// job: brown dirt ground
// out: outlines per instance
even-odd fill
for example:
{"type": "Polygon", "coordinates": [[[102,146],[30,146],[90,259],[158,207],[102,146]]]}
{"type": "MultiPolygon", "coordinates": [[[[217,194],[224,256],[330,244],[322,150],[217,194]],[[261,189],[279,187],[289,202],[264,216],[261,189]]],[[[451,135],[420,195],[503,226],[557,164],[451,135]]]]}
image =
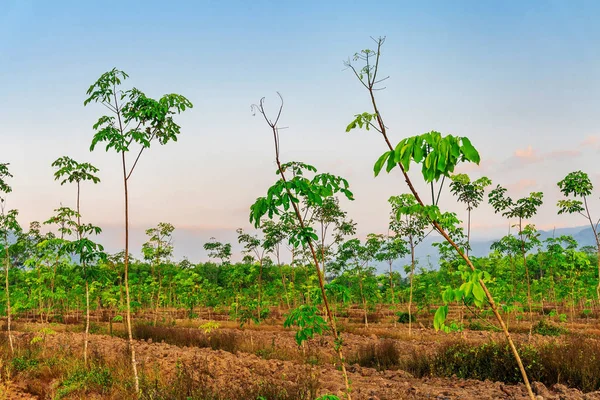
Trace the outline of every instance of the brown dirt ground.
{"type": "MultiPolygon", "coordinates": [[[[242,385],[267,380],[280,382],[284,385],[306,378],[306,367],[293,360],[264,359],[248,352],[232,353],[212,349],[182,347],[161,343],[138,341],[136,348],[138,361],[148,369],[158,368],[166,377],[173,376],[178,362],[201,367],[207,374],[210,384],[219,387],[231,384],[242,385]]],[[[497,382],[440,378],[428,378],[418,379],[403,371],[383,371],[351,365],[349,371],[353,389],[353,400],[437,399],[527,399],[524,385],[509,385],[497,382]]],[[[416,329],[414,337],[408,337],[406,327],[395,327],[391,336],[398,341],[403,356],[410,356],[411,351],[430,351],[453,336],[437,334],[428,329],[416,329]]],[[[274,344],[276,349],[291,354],[299,351],[291,331],[286,331],[274,326],[270,331],[267,326],[256,330],[225,328],[221,330],[231,330],[240,335],[252,337],[252,343],[274,344]]],[[[318,378],[320,385],[319,394],[336,394],[341,397],[343,388],[341,374],[332,363],[325,361],[321,365],[312,367],[311,373],[318,378]]],[[[90,351],[109,359],[113,357],[123,357],[127,344],[125,340],[105,335],[91,335],[90,351]]],[[[600,392],[584,394],[557,384],[551,390],[536,382],[536,393],[545,399],[600,399],[600,392]]],[[[84,335],[74,332],[59,332],[46,338],[48,348],[81,349],[84,335]]],[[[344,334],[346,355],[352,354],[363,344],[379,340],[379,336],[389,336],[380,330],[370,329],[374,333],[369,336],[349,333],[344,334]]],[[[4,389],[0,386],[0,399],[32,399],[37,398],[26,393],[24,382],[17,382],[4,389]]],[[[310,346],[326,360],[331,360],[331,347],[326,338],[311,341],[310,346]]],[[[485,332],[468,332],[469,340],[484,341],[498,335],[485,332]]],[[[16,333],[26,340],[30,333],[16,333]]]]}

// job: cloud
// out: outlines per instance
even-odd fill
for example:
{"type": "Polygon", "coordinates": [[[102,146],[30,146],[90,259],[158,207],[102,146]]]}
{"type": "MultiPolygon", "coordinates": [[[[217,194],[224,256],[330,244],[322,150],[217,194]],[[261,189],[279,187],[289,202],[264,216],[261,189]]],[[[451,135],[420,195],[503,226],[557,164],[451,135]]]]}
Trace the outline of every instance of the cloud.
{"type": "Polygon", "coordinates": [[[541,153],[530,145],[523,149],[516,149],[512,157],[511,157],[505,161],[505,165],[524,165],[538,163],[548,161],[556,161],[580,156],[583,152],[578,149],[569,149],[557,150],[541,153]]]}
{"type": "Polygon", "coordinates": [[[514,155],[515,158],[524,162],[527,163],[535,162],[540,160],[540,158],[536,151],[533,149],[531,145],[530,145],[525,149],[519,149],[515,150],[514,155]]]}
{"type": "Polygon", "coordinates": [[[589,135],[580,143],[579,147],[588,148],[596,148],[600,147],[600,136],[596,135],[589,135]]]}
{"type": "Polygon", "coordinates": [[[536,187],[539,183],[534,179],[522,179],[518,181],[518,182],[506,185],[506,188],[510,191],[522,192],[528,189],[536,187]]]}
{"type": "Polygon", "coordinates": [[[469,174],[474,172],[485,173],[493,169],[493,167],[497,165],[498,161],[492,158],[487,158],[480,161],[479,165],[472,163],[462,163],[457,166],[454,172],[456,174],[460,173],[464,173],[469,174]]]}

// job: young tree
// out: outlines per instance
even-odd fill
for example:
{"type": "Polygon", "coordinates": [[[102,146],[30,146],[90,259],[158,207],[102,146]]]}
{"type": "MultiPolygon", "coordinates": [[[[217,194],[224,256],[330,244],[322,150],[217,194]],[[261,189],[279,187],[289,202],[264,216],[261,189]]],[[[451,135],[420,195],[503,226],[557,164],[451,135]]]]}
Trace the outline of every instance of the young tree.
{"type": "Polygon", "coordinates": [[[324,199],[322,204],[306,204],[306,220],[309,225],[316,227],[315,232],[319,238],[317,251],[321,265],[324,278],[327,281],[326,266],[329,257],[335,252],[334,247],[342,243],[345,237],[355,234],[356,230],[354,221],[347,219],[347,212],[341,210],[338,197],[329,197],[324,199]]]}
{"type": "Polygon", "coordinates": [[[491,246],[491,250],[496,251],[501,254],[508,256],[511,268],[512,288],[511,294],[513,298],[516,296],[517,288],[516,274],[515,259],[521,251],[521,242],[515,235],[509,234],[497,241],[493,242],[491,246]]]}
{"type": "Polygon", "coordinates": [[[139,381],[132,329],[129,281],[129,181],[143,152],[154,142],[164,145],[172,141],[176,141],[181,130],[179,125],[175,123],[173,116],[182,112],[192,107],[192,103],[186,98],[178,94],[167,94],[156,100],[146,96],[143,92],[135,88],[125,90],[121,90],[121,84],[129,76],[124,72],[114,68],[101,76],[87,91],[88,97],[83,104],[100,103],[109,110],[111,114],[101,116],[92,128],[96,131],[89,150],[93,151],[99,143],[106,142],[106,151],[112,149],[121,156],[122,179],[124,190],[125,255],[124,260],[124,279],[126,295],[126,317],[130,352],[136,392],[139,392],[139,381]],[[139,148],[132,164],[127,164],[127,155],[133,150],[135,146],[139,148]]]}
{"type": "Polygon", "coordinates": [[[543,192],[533,192],[527,197],[516,200],[516,201],[506,195],[507,189],[499,185],[488,194],[489,202],[494,209],[495,213],[500,213],[507,218],[517,218],[521,248],[521,252],[527,283],[527,293],[529,313],[531,325],[529,334],[531,338],[533,326],[533,320],[531,290],[531,281],[529,271],[527,264],[527,255],[528,247],[534,243],[531,240],[527,242],[527,238],[534,238],[534,230],[531,226],[523,227],[523,221],[531,218],[536,214],[538,209],[543,203],[543,192]]]}
{"type": "Polygon", "coordinates": [[[173,254],[172,235],[175,228],[172,224],[161,222],[154,228],[147,229],[145,233],[149,238],[147,242],[143,244],[142,251],[144,259],[151,263],[152,272],[153,286],[157,287],[155,293],[151,296],[154,300],[154,319],[153,323],[156,327],[160,304],[162,285],[162,275],[161,270],[164,264],[168,263],[173,254]]]}
{"type": "Polygon", "coordinates": [[[478,207],[484,197],[485,189],[487,187],[492,183],[490,179],[486,177],[482,177],[472,182],[467,174],[458,174],[451,177],[450,189],[452,194],[456,196],[458,201],[464,203],[466,207],[468,215],[467,222],[467,240],[466,255],[469,256],[470,245],[471,223],[471,214],[472,210],[478,207]]]}
{"type": "Polygon", "coordinates": [[[262,218],[266,215],[271,219],[275,216],[291,210],[295,216],[297,223],[296,227],[291,233],[289,240],[294,247],[301,246],[309,249],[318,279],[319,287],[328,320],[329,327],[334,339],[334,349],[338,357],[346,389],[346,399],[351,400],[351,391],[342,350],[342,340],[331,311],[325,289],[324,280],[315,243],[318,239],[313,228],[306,224],[299,205],[302,200],[311,204],[322,204],[325,198],[341,193],[352,201],[353,195],[349,190],[348,182],[343,178],[326,173],[318,174],[315,167],[299,162],[281,163],[280,158],[279,122],[283,108],[283,98],[278,93],[281,103],[275,119],[270,119],[264,107],[264,98],[261,99],[258,105],[253,105],[252,109],[259,112],[269,127],[274,140],[275,158],[279,180],[269,189],[266,197],[260,197],[250,208],[250,220],[256,227],[260,226],[262,218]],[[305,178],[304,173],[312,173],[316,175],[311,179],[305,178]],[[292,179],[285,173],[292,174],[292,179]]]}
{"type": "Polygon", "coordinates": [[[290,304],[288,290],[285,275],[283,269],[283,265],[281,261],[281,247],[284,240],[288,238],[289,234],[288,228],[283,220],[276,222],[272,220],[264,220],[260,227],[264,236],[264,241],[263,243],[267,253],[273,253],[276,259],[277,265],[279,268],[283,289],[284,287],[285,298],[288,309],[290,308],[290,304]]]}
{"type": "Polygon", "coordinates": [[[232,253],[231,250],[231,243],[222,243],[218,241],[213,237],[211,237],[209,242],[205,243],[203,246],[204,250],[207,251],[209,258],[215,258],[220,260],[222,265],[229,264],[232,253]]]}
{"type": "Polygon", "coordinates": [[[413,194],[404,194],[399,196],[393,196],[388,200],[392,208],[390,219],[389,228],[400,238],[407,238],[410,250],[411,259],[410,276],[409,302],[408,306],[409,326],[409,335],[412,335],[412,309],[413,289],[414,273],[416,264],[415,251],[417,245],[421,243],[428,234],[426,231],[430,224],[429,219],[421,214],[423,213],[415,212],[414,206],[418,204],[413,194]]]}
{"type": "Polygon", "coordinates": [[[403,239],[396,236],[390,236],[388,231],[388,235],[384,237],[380,234],[381,242],[379,250],[375,256],[376,260],[380,262],[387,262],[389,267],[389,279],[391,303],[395,304],[394,284],[393,277],[393,262],[409,254],[410,252],[406,246],[407,242],[403,239]]]}
{"type": "Polygon", "coordinates": [[[263,262],[264,263],[266,250],[264,242],[255,235],[251,235],[244,232],[242,228],[238,228],[236,231],[238,234],[238,243],[244,245],[244,254],[253,256],[257,260],[259,264],[258,287],[257,314],[257,321],[260,322],[262,318],[261,310],[262,294],[263,262]]]}
{"type": "Polygon", "coordinates": [[[438,204],[445,178],[450,176],[459,162],[470,162],[479,163],[480,155],[467,137],[443,136],[438,132],[433,131],[428,133],[403,139],[394,147],[389,139],[388,130],[376,99],[376,91],[384,89],[379,85],[389,77],[379,77],[379,65],[381,54],[381,48],[386,38],[375,39],[377,50],[365,49],[355,54],[352,60],[348,60],[345,64],[367,91],[372,111],[356,114],[354,120],[347,126],[346,131],[358,128],[373,129],[381,135],[388,150],[376,162],[374,168],[375,176],[385,167],[388,173],[398,166],[410,191],[414,195],[421,212],[429,218],[433,227],[457,252],[467,265],[471,272],[479,277],[475,282],[477,286],[477,294],[481,300],[487,299],[500,325],[518,365],[530,398],[535,399],[525,369],[509,332],[485,283],[484,279],[463,250],[451,237],[440,221],[444,219],[444,214],[440,212],[438,204]],[[432,204],[426,205],[417,191],[408,173],[411,163],[421,164],[421,176],[431,188],[432,204]],[[434,183],[441,179],[436,197],[434,183]]]}
{"type": "Polygon", "coordinates": [[[8,168],[9,163],[0,163],[0,251],[2,251],[4,258],[6,307],[7,313],[7,331],[11,352],[14,353],[14,347],[11,328],[11,309],[9,283],[9,271],[11,267],[11,258],[10,251],[11,245],[9,235],[17,235],[21,233],[21,228],[17,220],[18,210],[6,210],[6,195],[12,192],[12,187],[5,181],[9,178],[13,178],[8,168]]]}
{"type": "Polygon", "coordinates": [[[374,277],[375,268],[369,264],[375,260],[378,253],[381,248],[382,240],[381,236],[373,234],[369,234],[364,244],[358,239],[352,239],[342,243],[339,248],[337,257],[339,265],[357,281],[359,290],[359,294],[363,307],[364,325],[368,328],[368,300],[374,296],[377,292],[377,283],[374,277]]]}
{"type": "Polygon", "coordinates": [[[584,217],[590,224],[596,245],[598,276],[598,280],[596,288],[597,299],[600,301],[600,233],[597,226],[600,224],[600,219],[595,222],[591,215],[588,203],[588,197],[592,195],[593,185],[587,173],[580,171],[570,172],[563,180],[557,183],[561,193],[568,199],[562,199],[558,201],[557,205],[559,209],[558,214],[562,214],[566,213],[571,214],[577,213],[584,217]],[[573,199],[568,198],[573,196],[573,199]]]}
{"type": "Polygon", "coordinates": [[[80,195],[81,193],[81,183],[87,181],[97,184],[101,181],[95,174],[99,171],[96,167],[88,163],[80,163],[69,157],[64,156],[59,158],[52,163],[52,166],[58,168],[54,174],[55,180],[61,180],[60,184],[71,183],[75,183],[77,188],[76,195],[76,213],[72,216],[76,217],[76,244],[73,245],[80,248],[81,252],[77,253],[84,276],[86,296],[86,323],[84,345],[84,362],[87,367],[87,352],[89,337],[90,316],[89,283],[87,265],[91,251],[94,259],[104,249],[95,243],[84,241],[85,235],[93,233],[97,235],[101,232],[100,228],[90,225],[83,225],[81,221],[80,195]],[[85,245],[91,245],[91,248],[85,245]]]}

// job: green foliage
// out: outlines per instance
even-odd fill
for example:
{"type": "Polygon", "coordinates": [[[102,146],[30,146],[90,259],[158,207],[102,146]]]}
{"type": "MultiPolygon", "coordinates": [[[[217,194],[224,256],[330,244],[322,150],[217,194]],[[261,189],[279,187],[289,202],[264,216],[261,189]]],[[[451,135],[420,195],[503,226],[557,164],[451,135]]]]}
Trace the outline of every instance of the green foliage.
{"type": "Polygon", "coordinates": [[[410,317],[408,312],[397,312],[396,314],[398,317],[397,322],[400,323],[407,324],[410,322],[408,321],[415,322],[417,321],[415,314],[410,314],[410,317]]]}
{"type": "Polygon", "coordinates": [[[101,394],[108,394],[110,391],[115,381],[109,368],[105,367],[95,367],[95,366],[88,370],[84,368],[76,369],[67,375],[67,376],[58,386],[55,398],[60,399],[67,397],[75,393],[84,394],[94,393],[101,394]]]}
{"type": "Polygon", "coordinates": [[[9,194],[12,190],[12,188],[6,183],[6,179],[8,178],[12,178],[13,176],[9,171],[9,170],[8,166],[11,164],[5,163],[0,163],[0,193],[9,194]]]}
{"type": "Polygon", "coordinates": [[[211,237],[209,242],[205,243],[203,246],[204,250],[206,250],[210,258],[216,258],[221,260],[221,263],[228,263],[232,255],[231,250],[231,243],[222,243],[215,240],[217,238],[211,237]]]}
{"type": "Polygon", "coordinates": [[[448,305],[443,305],[445,306],[440,306],[435,313],[433,322],[435,331],[436,330],[442,330],[446,331],[445,327],[446,329],[445,321],[448,314],[448,305]]]}
{"type": "Polygon", "coordinates": [[[209,321],[199,326],[201,327],[198,327],[206,334],[208,334],[215,330],[219,329],[220,328],[220,324],[218,322],[214,321],[209,321]]]}
{"type": "Polygon", "coordinates": [[[400,163],[405,171],[409,171],[411,162],[422,165],[422,175],[427,183],[438,181],[442,176],[449,177],[460,162],[473,162],[479,165],[480,159],[479,154],[468,138],[450,135],[442,136],[440,132],[432,131],[428,133],[404,139],[397,144],[395,149],[384,153],[376,162],[374,168],[375,176],[379,175],[385,164],[385,168],[388,173],[400,163]]]}
{"type": "Polygon", "coordinates": [[[508,218],[515,218],[528,219],[532,217],[536,214],[538,209],[543,203],[543,192],[533,192],[527,197],[521,198],[516,201],[506,195],[507,189],[499,185],[488,194],[489,202],[497,213],[502,213],[502,215],[508,218]]]}
{"type": "Polygon", "coordinates": [[[94,125],[96,132],[89,150],[94,150],[98,143],[106,142],[106,150],[113,149],[118,152],[128,152],[132,143],[140,144],[143,148],[149,148],[151,143],[155,138],[162,146],[170,141],[177,141],[177,136],[180,132],[180,126],[174,122],[173,115],[178,114],[193,106],[191,102],[183,96],[176,94],[167,94],[157,100],[148,97],[138,89],[121,90],[120,85],[129,76],[124,72],[116,69],[112,69],[101,76],[87,91],[88,96],[83,105],[93,102],[102,103],[116,115],[100,117],[94,125]]]}
{"type": "MultiPolygon", "coordinates": [[[[322,205],[325,199],[337,193],[343,193],[349,200],[353,200],[353,195],[350,191],[348,181],[343,178],[326,173],[316,174],[316,168],[302,163],[292,162],[282,165],[282,170],[292,172],[293,178],[286,180],[280,179],[268,189],[267,196],[258,198],[250,208],[250,221],[255,227],[259,228],[262,218],[266,215],[270,220],[276,215],[281,215],[291,209],[293,203],[300,204],[301,202],[310,206],[322,205]],[[310,180],[303,175],[308,172],[315,174],[310,180]]],[[[297,227],[290,234],[288,240],[295,247],[307,244],[309,240],[319,240],[313,228],[308,225],[303,228],[297,227]]]]}
{"type": "Polygon", "coordinates": [[[566,329],[554,324],[549,321],[542,319],[538,323],[534,325],[533,330],[534,333],[545,336],[559,336],[565,333],[566,329]]]}
{"type": "Polygon", "coordinates": [[[490,179],[486,177],[482,177],[472,182],[467,174],[458,174],[451,176],[452,180],[450,187],[451,192],[457,197],[458,201],[466,204],[468,212],[478,207],[484,197],[485,188],[492,183],[490,179]]]}
{"type": "Polygon", "coordinates": [[[392,209],[390,217],[389,228],[400,238],[407,238],[411,241],[412,245],[417,245],[423,240],[426,235],[426,230],[430,223],[430,215],[435,221],[440,218],[437,207],[425,208],[418,203],[413,194],[403,194],[399,196],[391,196],[388,200],[392,209]],[[428,211],[433,209],[433,214],[428,211]]]}
{"type": "MultiPolygon", "coordinates": [[[[444,346],[431,358],[425,362],[425,369],[422,364],[417,365],[418,360],[411,361],[407,367],[407,371],[421,375],[432,375],[449,377],[454,376],[458,378],[498,381],[508,383],[516,383],[521,382],[522,378],[516,362],[508,345],[491,342],[480,345],[474,345],[464,341],[444,346]],[[419,365],[419,370],[414,369],[419,365]]],[[[518,349],[529,376],[537,380],[541,375],[541,362],[538,350],[532,346],[523,345],[518,349]]]]}
{"type": "Polygon", "coordinates": [[[593,185],[589,177],[585,172],[580,171],[576,171],[570,173],[562,180],[558,182],[558,186],[562,194],[568,197],[570,196],[577,197],[583,197],[590,196],[593,190],[593,185]]]}
{"type": "Polygon", "coordinates": [[[299,346],[305,341],[311,339],[316,335],[321,335],[328,330],[327,322],[319,315],[319,311],[317,307],[309,305],[302,305],[289,312],[284,322],[284,327],[288,328],[294,326],[298,327],[295,336],[296,341],[299,346]]]}
{"type": "Polygon", "coordinates": [[[67,156],[59,158],[52,163],[52,167],[56,167],[57,169],[54,174],[55,180],[58,180],[62,179],[61,184],[62,186],[66,183],[79,183],[85,181],[91,181],[94,183],[99,183],[100,179],[95,175],[100,170],[90,163],[80,163],[67,156]]]}

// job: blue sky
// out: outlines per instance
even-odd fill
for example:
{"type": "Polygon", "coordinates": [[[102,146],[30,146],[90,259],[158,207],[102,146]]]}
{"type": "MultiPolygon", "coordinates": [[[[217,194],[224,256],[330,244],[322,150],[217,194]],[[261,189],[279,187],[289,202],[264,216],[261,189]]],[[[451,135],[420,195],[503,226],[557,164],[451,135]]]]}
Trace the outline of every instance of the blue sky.
{"type": "MultiPolygon", "coordinates": [[[[117,156],[100,150],[88,153],[93,124],[103,111],[101,106],[82,107],[86,89],[101,73],[115,66],[130,73],[129,83],[156,97],[171,91],[187,96],[196,106],[181,116],[182,133],[180,142],[146,153],[132,180],[132,223],[137,230],[133,246],[141,244],[144,229],[164,220],[181,229],[179,255],[201,260],[200,245],[211,236],[234,241],[236,227],[247,227],[248,206],[275,180],[272,145],[264,124],[250,113],[250,105],[262,96],[274,102],[276,90],[285,97],[283,158],[309,162],[321,169],[349,178],[357,200],[344,206],[359,224],[359,234],[386,231],[388,196],[406,191],[397,175],[372,178],[372,164],[385,149],[380,138],[371,132],[343,132],[353,114],[369,110],[366,94],[343,66],[343,61],[360,49],[373,46],[369,36],[387,36],[381,73],[391,76],[378,100],[394,141],[431,130],[470,137],[484,158],[481,167],[464,169],[475,177],[485,174],[518,197],[538,189],[546,193],[546,203],[533,222],[542,228],[583,224],[575,217],[556,217],[557,181],[573,169],[586,169],[600,189],[598,111],[600,107],[600,3],[592,1],[477,1],[381,2],[181,1],[54,1],[0,0],[0,162],[10,162],[15,177],[9,205],[20,209],[23,223],[46,219],[59,204],[73,204],[74,190],[54,183],[50,163],[62,154],[100,166],[102,185],[83,188],[83,216],[115,233],[104,237],[109,249],[118,250],[122,205],[117,156]]],[[[506,223],[485,205],[476,214],[474,235],[486,237],[506,231],[506,223]]],[[[450,198],[446,197],[446,209],[463,212],[450,198]]]]}

